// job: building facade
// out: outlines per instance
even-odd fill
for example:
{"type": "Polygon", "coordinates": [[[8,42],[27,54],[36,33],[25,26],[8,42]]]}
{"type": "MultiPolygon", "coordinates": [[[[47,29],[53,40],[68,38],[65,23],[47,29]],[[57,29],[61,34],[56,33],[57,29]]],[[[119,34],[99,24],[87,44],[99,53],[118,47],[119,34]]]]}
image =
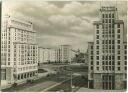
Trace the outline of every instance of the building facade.
{"type": "MultiPolygon", "coordinates": [[[[101,7],[99,14],[100,20],[98,21],[94,21],[93,26],[94,24],[94,34],[93,57],[93,66],[91,65],[89,65],[89,72],[89,76],[93,75],[91,76],[93,77],[88,79],[90,79],[89,82],[92,78],[93,87],[93,88],[100,89],[124,89],[126,86],[126,76],[127,68],[126,66],[127,52],[126,44],[124,36],[124,24],[123,20],[119,20],[118,15],[118,11],[116,7],[111,7],[101,7]],[[92,70],[91,68],[92,66],[92,70]]],[[[89,61],[89,64],[92,62],[90,61],[89,61]]],[[[91,82],[87,83],[90,84],[90,83],[91,82]]],[[[91,56],[90,54],[89,56],[91,56]]]]}
{"type": "Polygon", "coordinates": [[[5,16],[3,19],[2,33],[1,40],[1,55],[2,71],[2,80],[6,81],[6,82],[11,84],[16,83],[20,83],[24,82],[28,79],[32,78],[36,78],[38,72],[37,68],[38,70],[38,48],[36,42],[36,33],[33,29],[33,25],[31,22],[25,21],[9,16],[5,16]]]}
{"type": "Polygon", "coordinates": [[[60,51],[60,61],[64,63],[69,63],[71,60],[71,46],[69,45],[60,45],[59,49],[60,51]]]}
{"type": "Polygon", "coordinates": [[[94,50],[93,46],[94,48],[94,42],[88,42],[88,47],[87,52],[88,56],[87,60],[88,58],[87,62],[88,60],[87,66],[88,64],[88,88],[93,88],[93,68],[94,58],[93,60],[94,56],[93,51],[94,53],[93,48],[94,50]]]}
{"type": "Polygon", "coordinates": [[[38,51],[39,49],[38,53],[39,57],[39,64],[41,65],[42,64],[43,65],[45,63],[54,63],[56,59],[55,58],[55,49],[47,48],[45,48],[39,47],[38,51]]]}

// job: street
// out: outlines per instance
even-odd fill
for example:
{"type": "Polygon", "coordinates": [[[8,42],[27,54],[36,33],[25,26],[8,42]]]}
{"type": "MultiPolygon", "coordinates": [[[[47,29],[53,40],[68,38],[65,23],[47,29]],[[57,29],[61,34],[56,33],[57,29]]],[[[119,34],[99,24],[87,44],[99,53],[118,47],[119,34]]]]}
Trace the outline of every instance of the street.
{"type": "MultiPolygon", "coordinates": [[[[2,90],[2,91],[6,92],[10,91],[8,92],[16,92],[14,91],[21,92],[39,92],[43,91],[41,92],[48,91],[58,91],[62,90],[65,91],[69,91],[67,92],[71,91],[71,87],[70,85],[71,81],[71,77],[68,70],[67,72],[65,68],[62,72],[63,73],[51,74],[47,76],[43,76],[39,79],[35,81],[32,83],[26,83],[21,85],[17,85],[17,86],[2,90]]],[[[74,73],[73,76],[72,80],[73,84],[74,87],[75,85],[75,87],[74,91],[79,88],[87,85],[87,79],[83,78],[82,77],[82,76],[76,73],[74,73]]],[[[72,68],[74,69],[76,68],[77,70],[74,70],[77,72],[78,69],[78,68],[81,69],[80,67],[76,67],[76,66],[72,68]]],[[[84,68],[82,68],[82,69],[86,69],[84,68]]]]}

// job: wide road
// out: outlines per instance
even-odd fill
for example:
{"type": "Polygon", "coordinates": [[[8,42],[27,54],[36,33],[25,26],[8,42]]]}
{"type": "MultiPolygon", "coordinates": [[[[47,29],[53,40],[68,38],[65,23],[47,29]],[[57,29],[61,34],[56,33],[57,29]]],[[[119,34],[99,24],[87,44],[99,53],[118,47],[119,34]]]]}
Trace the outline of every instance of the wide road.
{"type": "Polygon", "coordinates": [[[53,81],[46,81],[39,84],[35,84],[37,85],[31,87],[27,87],[19,91],[22,92],[38,92],[42,91],[47,88],[57,83],[53,81]]]}

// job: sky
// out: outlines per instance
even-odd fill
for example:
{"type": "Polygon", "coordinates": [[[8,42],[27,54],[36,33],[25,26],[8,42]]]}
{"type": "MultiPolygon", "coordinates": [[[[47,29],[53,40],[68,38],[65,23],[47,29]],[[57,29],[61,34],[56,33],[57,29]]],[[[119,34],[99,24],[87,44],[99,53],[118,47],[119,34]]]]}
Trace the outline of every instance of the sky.
{"type": "Polygon", "coordinates": [[[114,5],[118,4],[117,5],[119,16],[119,18],[125,22],[125,31],[126,29],[127,11],[127,7],[126,2],[117,0],[118,1],[117,3],[115,2],[110,1],[108,2],[90,1],[59,1],[55,0],[57,1],[29,0],[4,0],[3,3],[3,15],[6,14],[10,14],[8,15],[14,16],[21,19],[28,20],[33,22],[34,29],[37,33],[37,42],[39,46],[53,48],[57,46],[58,45],[68,44],[72,45],[73,50],[74,49],[78,49],[78,47],[81,51],[86,52],[88,44],[88,42],[89,42],[93,41],[94,31],[92,22],[100,19],[98,18],[100,5],[105,6],[114,5]]]}

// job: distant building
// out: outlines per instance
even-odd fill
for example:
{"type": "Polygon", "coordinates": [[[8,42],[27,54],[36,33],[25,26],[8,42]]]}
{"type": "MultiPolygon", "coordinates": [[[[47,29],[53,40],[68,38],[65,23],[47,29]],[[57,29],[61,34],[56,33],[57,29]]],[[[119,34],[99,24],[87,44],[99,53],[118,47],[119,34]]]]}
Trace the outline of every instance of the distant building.
{"type": "Polygon", "coordinates": [[[58,47],[54,49],[50,48],[43,48],[39,47],[39,63],[68,63],[72,60],[70,59],[74,57],[74,56],[72,52],[71,51],[71,46],[69,45],[59,45],[61,46],[56,46],[58,47]]]}
{"type": "Polygon", "coordinates": [[[38,53],[39,57],[39,63],[40,65],[44,63],[54,63],[55,61],[55,49],[47,48],[45,48],[39,47],[39,53],[38,51],[39,55],[38,53]]]}
{"type": "Polygon", "coordinates": [[[6,82],[11,84],[16,83],[22,83],[26,81],[27,79],[31,78],[35,78],[38,72],[37,70],[38,62],[38,48],[36,42],[36,31],[33,30],[33,25],[32,23],[27,21],[21,20],[20,19],[9,16],[5,16],[3,19],[3,24],[1,34],[2,35],[1,40],[1,68],[2,66],[1,73],[1,81],[6,81],[6,82]]]}
{"type": "MultiPolygon", "coordinates": [[[[94,42],[93,48],[93,55],[89,53],[89,77],[88,81],[89,87],[92,87],[96,89],[109,89],[107,90],[116,89],[125,89],[127,84],[125,83],[127,82],[126,79],[127,73],[126,75],[127,69],[127,61],[126,63],[127,57],[127,49],[126,42],[124,42],[124,24],[123,20],[119,20],[118,15],[118,11],[116,7],[101,7],[99,15],[100,15],[100,21],[96,21],[93,23],[95,31],[94,42]],[[93,62],[93,66],[92,64],[91,62],[93,62]],[[92,55],[92,59],[91,57],[92,55]]],[[[92,42],[88,45],[92,46],[92,42]]],[[[91,51],[92,51],[91,49],[88,50],[91,51]]],[[[91,47],[87,47],[89,48],[91,47]]]]}
{"type": "Polygon", "coordinates": [[[59,54],[60,58],[60,61],[64,63],[69,63],[71,60],[71,46],[69,45],[60,45],[59,48],[60,56],[59,54]]]}

